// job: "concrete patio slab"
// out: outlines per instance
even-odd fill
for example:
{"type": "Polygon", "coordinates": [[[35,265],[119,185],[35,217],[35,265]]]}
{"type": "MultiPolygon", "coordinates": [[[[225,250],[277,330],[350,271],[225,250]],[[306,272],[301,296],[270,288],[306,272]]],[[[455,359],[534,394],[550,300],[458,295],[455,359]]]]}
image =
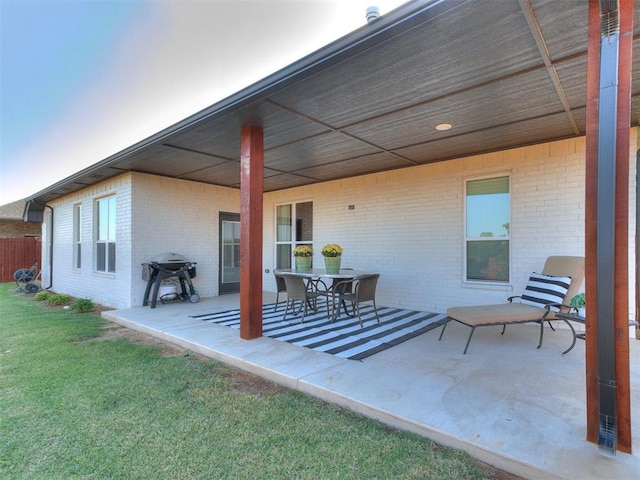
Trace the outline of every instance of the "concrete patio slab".
{"type": "MultiPolygon", "coordinates": [[[[504,336],[499,326],[477,329],[466,356],[462,354],[469,329],[453,321],[440,341],[439,328],[360,361],[347,360],[265,337],[247,341],[240,339],[238,330],[194,319],[190,316],[239,308],[238,295],[224,295],[195,304],[179,303],[104,312],[103,317],[133,329],[145,332],[195,352],[224,362],[262,377],[340,405],[395,427],[419,433],[442,444],[465,450],[476,458],[513,473],[530,479],[640,479],[640,456],[618,453],[614,458],[601,453],[595,445],[586,441],[584,342],[579,341],[569,355],[560,354],[572,343],[569,330],[546,331],[542,349],[536,349],[539,329],[535,326],[521,325],[509,326],[504,336]]],[[[631,340],[632,409],[640,405],[640,342],[631,340]]],[[[636,452],[640,447],[638,415],[632,415],[632,430],[636,452]]],[[[272,302],[275,295],[265,292],[264,303],[272,302]]]]}

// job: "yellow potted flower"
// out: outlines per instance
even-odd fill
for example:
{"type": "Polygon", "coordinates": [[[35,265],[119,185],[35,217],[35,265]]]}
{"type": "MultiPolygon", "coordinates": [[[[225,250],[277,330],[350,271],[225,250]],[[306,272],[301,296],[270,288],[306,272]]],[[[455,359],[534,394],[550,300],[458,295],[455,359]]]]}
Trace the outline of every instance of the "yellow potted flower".
{"type": "Polygon", "coordinates": [[[309,271],[311,267],[312,258],[313,254],[313,249],[311,245],[298,245],[293,249],[293,254],[295,258],[296,270],[302,272],[309,271]]]}
{"type": "Polygon", "coordinates": [[[324,257],[325,261],[325,267],[328,273],[339,273],[340,268],[341,264],[341,257],[343,252],[343,248],[337,244],[328,244],[323,247],[321,252],[324,257]]]}

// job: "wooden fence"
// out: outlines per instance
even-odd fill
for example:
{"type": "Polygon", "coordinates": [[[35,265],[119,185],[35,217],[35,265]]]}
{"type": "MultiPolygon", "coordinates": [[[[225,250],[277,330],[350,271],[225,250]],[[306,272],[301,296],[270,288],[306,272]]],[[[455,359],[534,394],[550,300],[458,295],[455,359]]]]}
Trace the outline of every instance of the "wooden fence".
{"type": "Polygon", "coordinates": [[[41,264],[41,237],[22,237],[20,238],[0,238],[0,282],[5,282],[14,281],[13,275],[16,270],[24,268],[29,268],[33,265],[34,261],[38,262],[38,271],[40,270],[41,264]]]}

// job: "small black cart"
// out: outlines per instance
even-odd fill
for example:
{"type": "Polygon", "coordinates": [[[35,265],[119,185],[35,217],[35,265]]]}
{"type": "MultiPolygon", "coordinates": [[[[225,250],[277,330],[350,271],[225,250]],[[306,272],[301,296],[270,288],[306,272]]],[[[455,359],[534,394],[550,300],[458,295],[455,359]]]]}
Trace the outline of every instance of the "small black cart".
{"type": "Polygon", "coordinates": [[[147,281],[147,284],[144,296],[143,306],[150,305],[151,308],[155,308],[158,297],[158,292],[163,281],[172,278],[178,278],[181,289],[181,297],[183,300],[188,298],[191,303],[197,303],[199,299],[192,282],[192,278],[196,278],[196,263],[190,261],[181,254],[173,253],[167,253],[158,256],[148,263],[143,263],[142,278],[147,281]]]}

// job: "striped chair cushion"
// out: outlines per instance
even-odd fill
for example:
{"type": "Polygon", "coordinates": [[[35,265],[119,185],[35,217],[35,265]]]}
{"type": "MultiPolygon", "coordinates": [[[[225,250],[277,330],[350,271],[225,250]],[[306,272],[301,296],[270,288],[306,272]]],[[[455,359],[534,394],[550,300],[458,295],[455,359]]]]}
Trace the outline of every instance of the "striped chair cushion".
{"type": "MultiPolygon", "coordinates": [[[[552,276],[540,274],[533,272],[530,277],[527,285],[521,297],[520,303],[542,308],[551,303],[562,304],[571,281],[571,277],[552,276]]],[[[555,312],[559,311],[559,307],[550,307],[551,311],[555,312]]]]}

